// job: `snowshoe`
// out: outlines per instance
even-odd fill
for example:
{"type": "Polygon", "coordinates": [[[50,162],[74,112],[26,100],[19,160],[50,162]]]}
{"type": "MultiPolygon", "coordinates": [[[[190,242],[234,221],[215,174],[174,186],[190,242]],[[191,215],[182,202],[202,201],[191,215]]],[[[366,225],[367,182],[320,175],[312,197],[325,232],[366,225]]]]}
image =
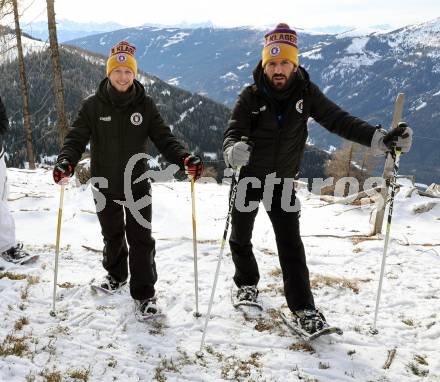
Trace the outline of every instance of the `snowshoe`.
{"type": "Polygon", "coordinates": [[[119,282],[112,277],[112,276],[108,274],[104,277],[103,281],[99,283],[95,283],[93,278],[91,285],[91,289],[95,292],[101,292],[112,295],[120,291],[123,286],[127,284],[127,281],[119,282]]]}
{"type": "Polygon", "coordinates": [[[158,318],[164,316],[159,310],[156,304],[156,298],[148,298],[150,299],[138,300],[134,299],[135,307],[135,316],[138,321],[142,322],[158,318]]]}
{"type": "Polygon", "coordinates": [[[1,253],[0,255],[5,261],[20,265],[23,265],[35,262],[39,257],[39,255],[31,255],[27,252],[23,250],[23,245],[24,244],[20,243],[15,246],[1,253]]]}
{"type": "Polygon", "coordinates": [[[251,285],[249,286],[242,286],[237,289],[233,287],[231,289],[231,301],[233,306],[237,309],[241,307],[250,307],[258,309],[260,312],[263,311],[263,307],[261,303],[257,298],[258,298],[259,291],[255,285],[251,285]]]}
{"type": "Polygon", "coordinates": [[[336,333],[341,336],[344,333],[340,328],[331,326],[328,324],[323,314],[318,309],[307,309],[288,313],[280,312],[280,314],[286,326],[296,334],[308,341],[313,340],[321,336],[336,333]]]}

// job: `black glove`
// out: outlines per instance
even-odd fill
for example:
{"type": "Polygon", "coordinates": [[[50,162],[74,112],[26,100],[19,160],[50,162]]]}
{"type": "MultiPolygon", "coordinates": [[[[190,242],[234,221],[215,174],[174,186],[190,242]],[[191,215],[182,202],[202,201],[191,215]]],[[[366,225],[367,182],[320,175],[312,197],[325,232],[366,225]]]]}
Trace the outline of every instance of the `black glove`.
{"type": "Polygon", "coordinates": [[[200,178],[202,174],[203,168],[202,159],[197,155],[189,155],[184,158],[184,164],[185,172],[190,178],[194,178],[194,180],[196,180],[200,178]]]}
{"type": "Polygon", "coordinates": [[[53,174],[53,178],[55,183],[58,184],[63,180],[61,179],[67,178],[73,176],[74,170],[74,168],[72,164],[66,159],[62,159],[55,163],[53,174]]]}

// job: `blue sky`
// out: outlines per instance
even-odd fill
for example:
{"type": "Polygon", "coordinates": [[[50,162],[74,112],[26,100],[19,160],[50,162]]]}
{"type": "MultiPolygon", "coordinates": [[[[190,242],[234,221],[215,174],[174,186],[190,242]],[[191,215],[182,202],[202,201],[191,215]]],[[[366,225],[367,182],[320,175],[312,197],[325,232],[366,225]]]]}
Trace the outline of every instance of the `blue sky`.
{"type": "MultiPolygon", "coordinates": [[[[192,23],[211,21],[217,26],[270,25],[283,21],[298,28],[309,28],[332,25],[339,25],[361,27],[388,24],[395,27],[426,21],[440,16],[440,0],[355,0],[311,0],[305,1],[287,0],[281,1],[259,0],[188,0],[157,1],[145,0],[55,0],[55,7],[58,19],[67,19],[80,22],[107,22],[112,21],[129,26],[135,26],[147,23],[174,24],[183,22],[192,23]]],[[[26,9],[23,19],[27,21],[45,18],[45,0],[22,0],[22,9],[26,9]]]]}

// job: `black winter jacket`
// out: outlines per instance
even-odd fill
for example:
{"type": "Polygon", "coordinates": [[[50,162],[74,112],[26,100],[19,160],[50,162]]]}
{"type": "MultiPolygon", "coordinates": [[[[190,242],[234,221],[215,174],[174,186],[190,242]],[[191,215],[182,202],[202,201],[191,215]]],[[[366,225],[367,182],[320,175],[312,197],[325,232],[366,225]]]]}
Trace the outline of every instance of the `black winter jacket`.
{"type": "Polygon", "coordinates": [[[0,153],[2,152],[3,142],[3,135],[5,134],[9,127],[9,122],[4,105],[3,104],[1,98],[0,99],[0,153]]]}
{"type": "Polygon", "coordinates": [[[244,88],[239,96],[224,134],[223,150],[231,146],[243,136],[249,137],[254,146],[249,163],[242,171],[242,176],[254,176],[263,178],[268,174],[276,172],[276,176],[282,178],[286,177],[293,178],[298,173],[308,134],[307,121],[309,116],[331,132],[350,140],[370,147],[371,140],[376,128],[366,122],[347,113],[326,97],[314,83],[310,81],[309,76],[304,68],[299,67],[294,82],[295,89],[290,94],[283,112],[277,116],[277,104],[269,95],[263,76],[263,70],[260,62],[254,71],[254,84],[244,88]]]}
{"type": "MultiPolygon", "coordinates": [[[[129,98],[122,105],[114,102],[109,89],[108,79],[106,78],[101,83],[95,95],[91,96],[85,100],[79,113],[64,141],[58,160],[67,159],[72,165],[76,166],[89,141],[91,154],[91,177],[104,177],[109,181],[108,189],[102,189],[101,192],[116,195],[122,195],[124,191],[123,182],[125,168],[129,159],[136,153],[147,153],[147,142],[149,137],[169,162],[176,164],[182,168],[183,164],[183,159],[188,153],[171,132],[170,128],[166,125],[161,117],[153,100],[145,94],[145,90],[142,84],[135,79],[129,98]]],[[[132,177],[132,182],[145,172],[148,168],[147,159],[136,162],[132,177]]],[[[139,184],[133,187],[139,188],[139,184]]]]}

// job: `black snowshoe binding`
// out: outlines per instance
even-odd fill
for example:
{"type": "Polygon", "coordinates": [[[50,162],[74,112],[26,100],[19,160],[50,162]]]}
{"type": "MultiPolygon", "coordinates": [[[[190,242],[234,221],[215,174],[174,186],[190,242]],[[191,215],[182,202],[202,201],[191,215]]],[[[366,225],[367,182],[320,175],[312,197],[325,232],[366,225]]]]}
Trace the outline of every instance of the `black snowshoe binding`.
{"type": "Polygon", "coordinates": [[[119,282],[112,277],[111,275],[107,274],[104,278],[104,280],[100,283],[94,283],[94,280],[92,280],[91,288],[96,292],[96,291],[100,291],[109,294],[113,294],[117,292],[125,285],[126,285],[127,281],[119,282]]]}
{"type": "Polygon", "coordinates": [[[10,262],[16,264],[21,264],[21,265],[29,263],[35,261],[40,256],[36,255],[32,256],[24,250],[23,249],[23,245],[24,244],[20,243],[13,247],[12,247],[5,251],[0,254],[1,258],[3,258],[5,261],[10,262]]]}
{"type": "Polygon", "coordinates": [[[254,307],[261,311],[263,310],[263,306],[261,304],[257,299],[259,292],[255,285],[251,285],[247,286],[242,286],[235,290],[231,290],[231,297],[232,303],[235,308],[244,307],[254,307]]]}
{"type": "Polygon", "coordinates": [[[312,340],[321,336],[324,335],[335,333],[342,335],[343,333],[341,329],[337,327],[330,327],[323,314],[318,309],[307,309],[291,312],[287,317],[283,312],[281,316],[286,325],[294,332],[307,340],[312,340]]]}
{"type": "Polygon", "coordinates": [[[135,306],[135,315],[138,321],[144,321],[161,316],[161,315],[158,308],[156,304],[156,299],[154,298],[148,298],[150,299],[138,300],[134,300],[135,306]]]}

